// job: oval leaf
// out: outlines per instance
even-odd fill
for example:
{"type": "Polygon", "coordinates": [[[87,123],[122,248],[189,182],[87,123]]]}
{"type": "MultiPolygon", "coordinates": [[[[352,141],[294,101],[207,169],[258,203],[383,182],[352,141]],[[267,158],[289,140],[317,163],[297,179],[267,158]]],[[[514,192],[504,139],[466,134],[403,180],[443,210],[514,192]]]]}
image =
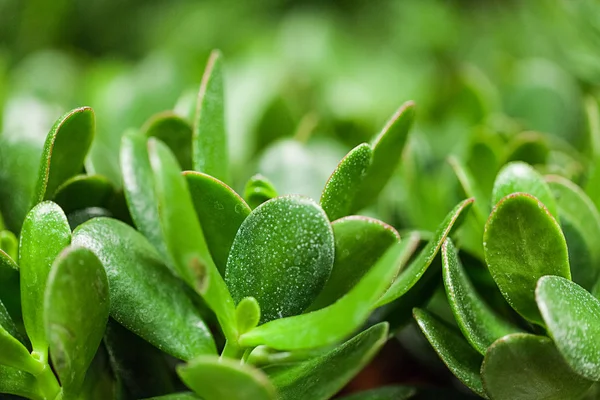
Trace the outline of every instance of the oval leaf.
{"type": "Polygon", "coordinates": [[[227,263],[225,280],[236,303],[248,296],[255,297],[259,303],[261,311],[261,323],[301,313],[311,304],[323,287],[331,272],[334,258],[334,240],[331,226],[323,210],[312,199],[296,196],[287,196],[270,200],[254,210],[242,224],[235,238],[227,263]]]}
{"type": "Polygon", "coordinates": [[[534,291],[539,277],[546,275],[556,275],[570,278],[568,255],[565,239],[558,224],[543,204],[534,197],[523,193],[517,193],[508,196],[501,200],[491,214],[486,225],[484,236],[484,249],[486,262],[493,278],[506,300],[517,312],[530,321],[542,325],[543,321],[536,304],[534,291]]]}
{"type": "Polygon", "coordinates": [[[102,265],[96,256],[89,250],[84,248],[68,247],[58,257],[52,267],[48,280],[44,306],[45,326],[54,368],[58,375],[65,395],[76,396],[81,388],[88,369],[102,340],[109,313],[109,293],[107,277],[102,265]]]}
{"type": "Polygon", "coordinates": [[[588,389],[592,383],[571,370],[549,338],[521,333],[507,335],[495,342],[488,350],[485,356],[481,371],[482,377],[486,391],[493,400],[534,400],[543,399],[552,400],[579,399],[588,389]]]}
{"type": "Polygon", "coordinates": [[[67,180],[57,189],[53,199],[64,211],[66,214],[89,207],[106,207],[114,193],[114,189],[109,180],[102,176],[96,175],[77,175],[67,180]]]}
{"type": "Polygon", "coordinates": [[[256,299],[252,297],[246,297],[237,305],[236,310],[236,318],[238,325],[238,329],[240,333],[244,333],[256,327],[260,320],[260,308],[258,303],[256,299]]]}
{"type": "Polygon", "coordinates": [[[192,152],[191,148],[192,140],[192,128],[186,120],[180,117],[171,111],[167,111],[156,115],[149,119],[140,130],[147,137],[155,137],[159,139],[171,149],[177,158],[179,164],[185,170],[192,169],[192,152]]]}
{"type": "Polygon", "coordinates": [[[188,360],[198,355],[215,353],[215,346],[210,333],[192,302],[185,293],[179,280],[171,274],[153,247],[141,234],[122,222],[108,218],[97,218],[80,225],[74,232],[73,245],[89,248],[99,259],[107,274],[110,292],[110,315],[122,325],[162,350],[182,360],[188,360]]]}
{"type": "Polygon", "coordinates": [[[582,287],[566,279],[556,276],[547,276],[540,278],[536,291],[537,302],[541,313],[548,328],[548,332],[554,341],[558,349],[572,369],[584,377],[596,381],[600,381],[600,302],[582,287]]]}
{"type": "Polygon", "coordinates": [[[277,191],[272,183],[267,178],[260,174],[256,174],[249,179],[245,187],[244,196],[249,206],[253,209],[267,201],[278,196],[277,191]]]}
{"type": "Polygon", "coordinates": [[[370,145],[363,143],[353,149],[342,159],[337,167],[328,180],[321,196],[320,203],[330,220],[335,220],[346,216],[350,214],[352,208],[352,204],[357,193],[371,163],[372,151],[370,145]]]}

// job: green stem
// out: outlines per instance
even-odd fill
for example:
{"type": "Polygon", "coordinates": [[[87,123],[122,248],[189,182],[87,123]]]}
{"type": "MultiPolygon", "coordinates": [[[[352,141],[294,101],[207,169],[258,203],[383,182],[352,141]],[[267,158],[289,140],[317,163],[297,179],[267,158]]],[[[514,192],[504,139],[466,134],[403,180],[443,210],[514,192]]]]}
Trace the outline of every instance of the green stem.
{"type": "Polygon", "coordinates": [[[52,400],[56,399],[59,394],[61,393],[61,389],[57,379],[52,370],[47,363],[44,368],[36,377],[41,392],[45,399],[52,400]]]}
{"type": "Polygon", "coordinates": [[[245,348],[241,347],[235,342],[228,340],[227,339],[225,346],[221,355],[221,357],[224,357],[236,359],[241,359],[244,354],[245,350],[245,348]]]}

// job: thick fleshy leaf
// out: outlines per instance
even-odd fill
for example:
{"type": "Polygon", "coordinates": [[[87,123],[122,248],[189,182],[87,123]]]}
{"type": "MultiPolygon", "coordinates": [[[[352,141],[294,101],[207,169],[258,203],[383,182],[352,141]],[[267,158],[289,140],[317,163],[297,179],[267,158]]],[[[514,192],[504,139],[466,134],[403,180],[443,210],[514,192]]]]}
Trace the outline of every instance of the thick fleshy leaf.
{"type": "Polygon", "coordinates": [[[193,166],[196,171],[208,174],[224,182],[228,182],[229,177],[228,164],[227,137],[225,125],[225,110],[221,53],[217,51],[213,51],[208,61],[202,80],[198,96],[197,106],[194,118],[192,146],[193,166]]]}
{"type": "Polygon", "coordinates": [[[561,227],[567,243],[569,252],[569,262],[573,280],[587,290],[591,290],[598,279],[600,271],[600,215],[593,203],[583,190],[567,179],[557,176],[547,176],[546,180],[556,199],[561,227]]]}
{"type": "Polygon", "coordinates": [[[83,107],[71,111],[62,116],[55,124],[46,138],[40,164],[38,179],[33,200],[33,205],[52,198],[55,192],[61,184],[70,178],[80,173],[83,169],[84,161],[93,140],[95,131],[95,115],[91,108],[83,107]]]}
{"type": "Polygon", "coordinates": [[[382,323],[372,327],[361,333],[334,349],[322,355],[294,365],[275,368],[271,371],[267,370],[270,378],[277,389],[279,400],[294,400],[304,398],[314,400],[322,400],[329,399],[356,375],[372,359],[387,340],[388,332],[388,323],[382,323]]]}
{"type": "Polygon", "coordinates": [[[4,231],[0,231],[0,250],[4,251],[7,255],[13,259],[13,260],[18,259],[18,240],[16,236],[12,232],[7,230],[2,230],[4,231]]]}
{"type": "Polygon", "coordinates": [[[203,232],[196,214],[186,180],[181,174],[175,158],[166,145],[154,139],[149,139],[148,144],[149,155],[154,177],[154,184],[156,192],[161,228],[165,243],[177,271],[184,281],[200,294],[215,313],[227,338],[232,339],[236,337],[235,326],[235,306],[227,287],[212,259],[203,232]]]}
{"type": "Polygon", "coordinates": [[[46,288],[48,276],[53,262],[58,255],[71,242],[71,231],[66,217],[62,210],[53,202],[42,202],[34,207],[26,216],[21,233],[19,255],[21,300],[23,319],[28,336],[31,341],[34,352],[38,354],[41,360],[47,360],[48,343],[44,323],[44,295],[46,288]]]}
{"type": "Polygon", "coordinates": [[[22,320],[21,308],[20,279],[19,269],[16,263],[4,251],[0,250],[0,289],[0,300],[4,305],[13,320],[18,321],[22,320]]]}
{"type": "Polygon", "coordinates": [[[414,119],[415,111],[415,106],[414,102],[410,101],[403,104],[387,123],[381,132],[374,140],[372,144],[372,160],[366,176],[363,180],[357,193],[352,204],[351,212],[357,211],[365,207],[377,198],[378,195],[385,186],[400,162],[404,146],[414,119]]]}
{"type": "Polygon", "coordinates": [[[517,193],[503,198],[494,209],[486,225],[484,237],[484,246],[485,258],[491,275],[509,304],[521,315],[532,322],[543,325],[543,321],[541,317],[535,301],[535,289],[538,279],[545,275],[555,275],[570,278],[567,246],[559,225],[542,203],[529,194],[517,193]]]}
{"type": "Polygon", "coordinates": [[[223,399],[234,400],[273,400],[277,398],[275,388],[263,372],[248,365],[240,364],[239,361],[213,356],[201,356],[176,369],[185,384],[204,400],[219,400],[223,399]]]}
{"type": "Polygon", "coordinates": [[[558,213],[554,197],[542,175],[540,174],[529,165],[523,162],[511,162],[503,167],[498,174],[495,181],[492,196],[492,206],[496,205],[501,199],[510,194],[519,192],[529,194],[537,198],[558,221],[558,213]]]}
{"type": "Polygon", "coordinates": [[[550,153],[550,149],[547,136],[541,133],[533,131],[526,131],[518,134],[512,139],[508,146],[507,151],[506,161],[522,161],[531,165],[542,165],[546,163],[550,153]]]}
{"type": "Polygon", "coordinates": [[[22,335],[17,326],[4,305],[0,300],[0,330],[4,330],[9,335],[17,339],[22,343],[26,343],[25,339],[22,335]]]}
{"type": "Polygon", "coordinates": [[[248,203],[249,206],[253,209],[267,201],[278,196],[277,191],[271,182],[267,178],[260,174],[256,174],[249,179],[245,186],[244,197],[248,203]]]}
{"type": "Polygon", "coordinates": [[[449,303],[455,318],[460,329],[467,340],[477,351],[484,355],[488,347],[496,340],[506,335],[518,332],[518,329],[502,319],[486,304],[476,291],[468,277],[458,257],[457,250],[450,239],[446,239],[442,247],[442,259],[444,284],[449,303]]]}
{"type": "Polygon", "coordinates": [[[391,281],[405,263],[412,252],[410,251],[411,241],[407,240],[400,243],[393,244],[364,277],[346,295],[330,306],[309,313],[271,321],[252,330],[240,336],[240,344],[248,347],[263,344],[275,349],[288,350],[315,348],[333,344],[345,338],[361,326],[366,321],[372,309],[372,305],[389,286],[391,281]]]}
{"type": "Polygon", "coordinates": [[[252,297],[246,297],[240,301],[236,308],[236,318],[239,332],[244,333],[256,327],[259,323],[261,314],[259,305],[256,299],[252,297]]]}
{"type": "Polygon", "coordinates": [[[554,341],[556,346],[572,369],[584,377],[596,381],[600,381],[600,302],[582,287],[566,279],[556,276],[547,276],[540,278],[536,290],[537,303],[550,335],[554,341]]]}
{"type": "Polygon", "coordinates": [[[26,372],[6,366],[0,365],[0,393],[5,394],[10,394],[34,400],[45,400],[37,380],[34,376],[26,372]]]}
{"type": "Polygon", "coordinates": [[[458,331],[450,327],[440,319],[426,311],[417,308],[412,312],[421,330],[433,348],[441,359],[455,376],[464,384],[469,388],[482,397],[487,398],[479,372],[483,358],[480,354],[471,347],[458,331]]]}
{"type": "MultiPolygon", "coordinates": [[[[357,216],[350,216],[334,221],[332,225],[335,241],[335,258],[332,272],[323,289],[308,310],[316,310],[332,304],[354,287],[391,245],[399,241],[400,237],[394,228],[378,220],[367,217],[357,216]]],[[[414,235],[404,240],[411,240],[410,245],[417,246],[418,238],[414,235]]]]}
{"type": "Polygon", "coordinates": [[[419,254],[419,255],[407,268],[402,270],[391,286],[381,298],[375,303],[375,307],[379,307],[395,300],[407,293],[420,279],[425,273],[432,262],[438,253],[444,241],[453,230],[458,228],[464,220],[464,216],[468,211],[475,199],[471,198],[460,203],[448,214],[424,249],[419,254]]]}
{"type": "Polygon", "coordinates": [[[576,374],[566,363],[557,349],[549,338],[527,334],[519,333],[505,336],[494,343],[487,351],[481,370],[481,374],[486,391],[493,400],[533,400],[542,399],[553,400],[578,399],[588,390],[592,382],[576,374]]]}
{"type": "MultiPolygon", "coordinates": [[[[470,198],[475,198],[475,201],[473,205],[473,213],[481,225],[485,224],[485,222],[491,210],[490,206],[486,201],[488,198],[479,187],[475,179],[466,165],[456,157],[452,156],[447,160],[453,169],[466,196],[470,198]]],[[[484,233],[482,229],[480,233],[484,233]]]]}
{"type": "Polygon", "coordinates": [[[334,259],[334,240],[332,228],[323,210],[312,199],[296,196],[286,196],[273,199],[256,208],[241,225],[233,243],[227,263],[225,278],[227,284],[236,303],[248,296],[255,297],[261,307],[261,323],[301,313],[309,306],[322,289],[331,272],[334,259]]]}
{"type": "Polygon", "coordinates": [[[82,385],[88,369],[102,340],[109,313],[109,293],[107,277],[104,268],[96,256],[87,248],[68,247],[58,256],[53,265],[49,276],[46,290],[44,308],[45,326],[54,368],[58,375],[65,395],[77,395],[82,385]]]}
{"type": "Polygon", "coordinates": [[[68,214],[74,211],[90,207],[106,207],[114,193],[114,189],[109,180],[102,176],[96,175],[76,175],[63,183],[57,190],[52,200],[55,202],[68,214]]]}
{"type": "Polygon", "coordinates": [[[184,170],[188,170],[192,169],[192,128],[188,122],[171,111],[167,111],[156,115],[150,118],[141,129],[142,134],[148,137],[155,137],[159,139],[168,146],[177,158],[179,164],[184,170]]]}
{"type": "Polygon", "coordinates": [[[202,173],[190,171],[184,173],[197,216],[200,222],[209,251],[220,273],[224,277],[227,260],[237,232],[243,222],[252,210],[241,197],[227,185],[213,177],[202,173]]]}
{"type": "Polygon", "coordinates": [[[406,400],[411,398],[418,392],[414,387],[404,386],[386,386],[361,392],[339,398],[342,400],[406,400]]]}
{"type": "Polygon", "coordinates": [[[320,203],[330,220],[335,220],[346,216],[351,213],[352,205],[369,168],[373,152],[370,145],[363,143],[351,150],[340,162],[336,169],[329,178],[321,196],[320,203]]]}
{"type": "Polygon", "coordinates": [[[18,340],[9,333],[8,328],[14,331],[15,327],[1,302],[0,304],[0,347],[2,350],[0,353],[0,365],[4,365],[8,366],[29,372],[33,374],[37,374],[43,370],[44,365],[33,358],[25,346],[18,340]]]}
{"type": "Polygon", "coordinates": [[[179,280],[171,274],[154,248],[141,234],[122,222],[108,218],[97,218],[80,225],[74,232],[73,244],[90,249],[100,259],[108,277],[110,297],[110,315],[122,325],[162,350],[180,359],[187,360],[201,354],[212,354],[216,351],[212,337],[195,306],[185,293],[179,280]]]}

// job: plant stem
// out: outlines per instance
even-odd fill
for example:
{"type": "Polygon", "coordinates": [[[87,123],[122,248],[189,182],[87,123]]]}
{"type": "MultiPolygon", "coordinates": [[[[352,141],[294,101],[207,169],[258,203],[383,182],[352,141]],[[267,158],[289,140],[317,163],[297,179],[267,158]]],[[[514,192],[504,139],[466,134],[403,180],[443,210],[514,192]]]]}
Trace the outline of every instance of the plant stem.
{"type": "Polygon", "coordinates": [[[227,339],[225,346],[221,355],[221,357],[226,357],[236,359],[241,359],[244,354],[245,350],[246,349],[241,347],[236,343],[232,341],[228,340],[227,339]]]}
{"type": "Polygon", "coordinates": [[[61,391],[61,389],[56,377],[48,364],[46,364],[44,368],[36,377],[38,383],[42,394],[45,398],[49,400],[53,400],[57,398],[61,391]]]}

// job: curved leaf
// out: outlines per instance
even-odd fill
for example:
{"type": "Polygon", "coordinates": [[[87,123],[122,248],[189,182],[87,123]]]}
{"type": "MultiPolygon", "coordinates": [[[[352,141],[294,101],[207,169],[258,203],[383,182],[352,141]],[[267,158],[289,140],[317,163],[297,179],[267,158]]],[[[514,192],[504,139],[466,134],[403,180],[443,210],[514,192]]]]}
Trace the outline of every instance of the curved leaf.
{"type": "Polygon", "coordinates": [[[240,333],[244,333],[256,327],[260,320],[260,307],[256,299],[252,297],[246,297],[240,301],[236,308],[236,318],[238,325],[238,329],[240,333]]]}
{"type": "Polygon", "coordinates": [[[2,230],[4,231],[0,231],[0,250],[4,251],[5,253],[13,259],[18,259],[18,240],[16,236],[12,232],[7,230],[2,230]]]}
{"type": "Polygon", "coordinates": [[[517,312],[530,321],[539,324],[543,324],[535,299],[535,289],[538,279],[544,275],[556,275],[570,278],[568,255],[565,239],[558,224],[543,204],[530,194],[516,193],[503,198],[493,211],[486,225],[484,236],[484,249],[486,262],[493,278],[506,300],[517,312]]]}
{"type": "Polygon", "coordinates": [[[249,179],[245,186],[244,197],[248,203],[249,206],[253,209],[267,201],[278,196],[277,191],[272,183],[267,178],[260,174],[256,174],[249,179]]]}
{"type": "Polygon", "coordinates": [[[186,120],[180,117],[171,111],[167,111],[155,115],[148,120],[140,130],[146,137],[155,137],[159,139],[169,147],[176,157],[179,164],[184,170],[188,170],[192,169],[192,128],[186,120]]]}
{"type": "Polygon", "coordinates": [[[3,324],[0,327],[0,347],[2,350],[0,353],[0,365],[3,365],[26,371],[33,374],[39,374],[44,368],[44,364],[37,361],[32,357],[26,347],[18,340],[9,333],[7,329],[12,328],[14,329],[14,325],[11,327],[4,325],[8,325],[6,319],[6,312],[2,304],[0,302],[0,320],[3,324]]]}
{"type": "Polygon", "coordinates": [[[66,214],[82,209],[92,207],[106,207],[114,193],[114,189],[109,180],[102,176],[98,175],[76,175],[63,183],[56,191],[53,200],[56,203],[63,209],[66,214]]]}
{"type": "Polygon", "coordinates": [[[301,313],[311,304],[323,287],[331,272],[334,258],[334,240],[332,228],[323,210],[312,199],[296,196],[287,196],[273,199],[256,208],[241,225],[233,243],[227,263],[225,279],[232,296],[237,304],[243,298],[249,296],[255,297],[261,307],[261,323],[301,313]]]}
{"type": "Polygon", "coordinates": [[[34,400],[45,400],[45,396],[43,395],[40,387],[35,377],[29,373],[6,366],[0,365],[0,393],[10,394],[27,398],[34,400]]]}
{"type": "Polygon", "coordinates": [[[22,321],[21,306],[20,283],[20,275],[18,266],[9,255],[0,249],[0,289],[0,302],[2,302],[8,311],[11,317],[15,321],[22,321]]]}

